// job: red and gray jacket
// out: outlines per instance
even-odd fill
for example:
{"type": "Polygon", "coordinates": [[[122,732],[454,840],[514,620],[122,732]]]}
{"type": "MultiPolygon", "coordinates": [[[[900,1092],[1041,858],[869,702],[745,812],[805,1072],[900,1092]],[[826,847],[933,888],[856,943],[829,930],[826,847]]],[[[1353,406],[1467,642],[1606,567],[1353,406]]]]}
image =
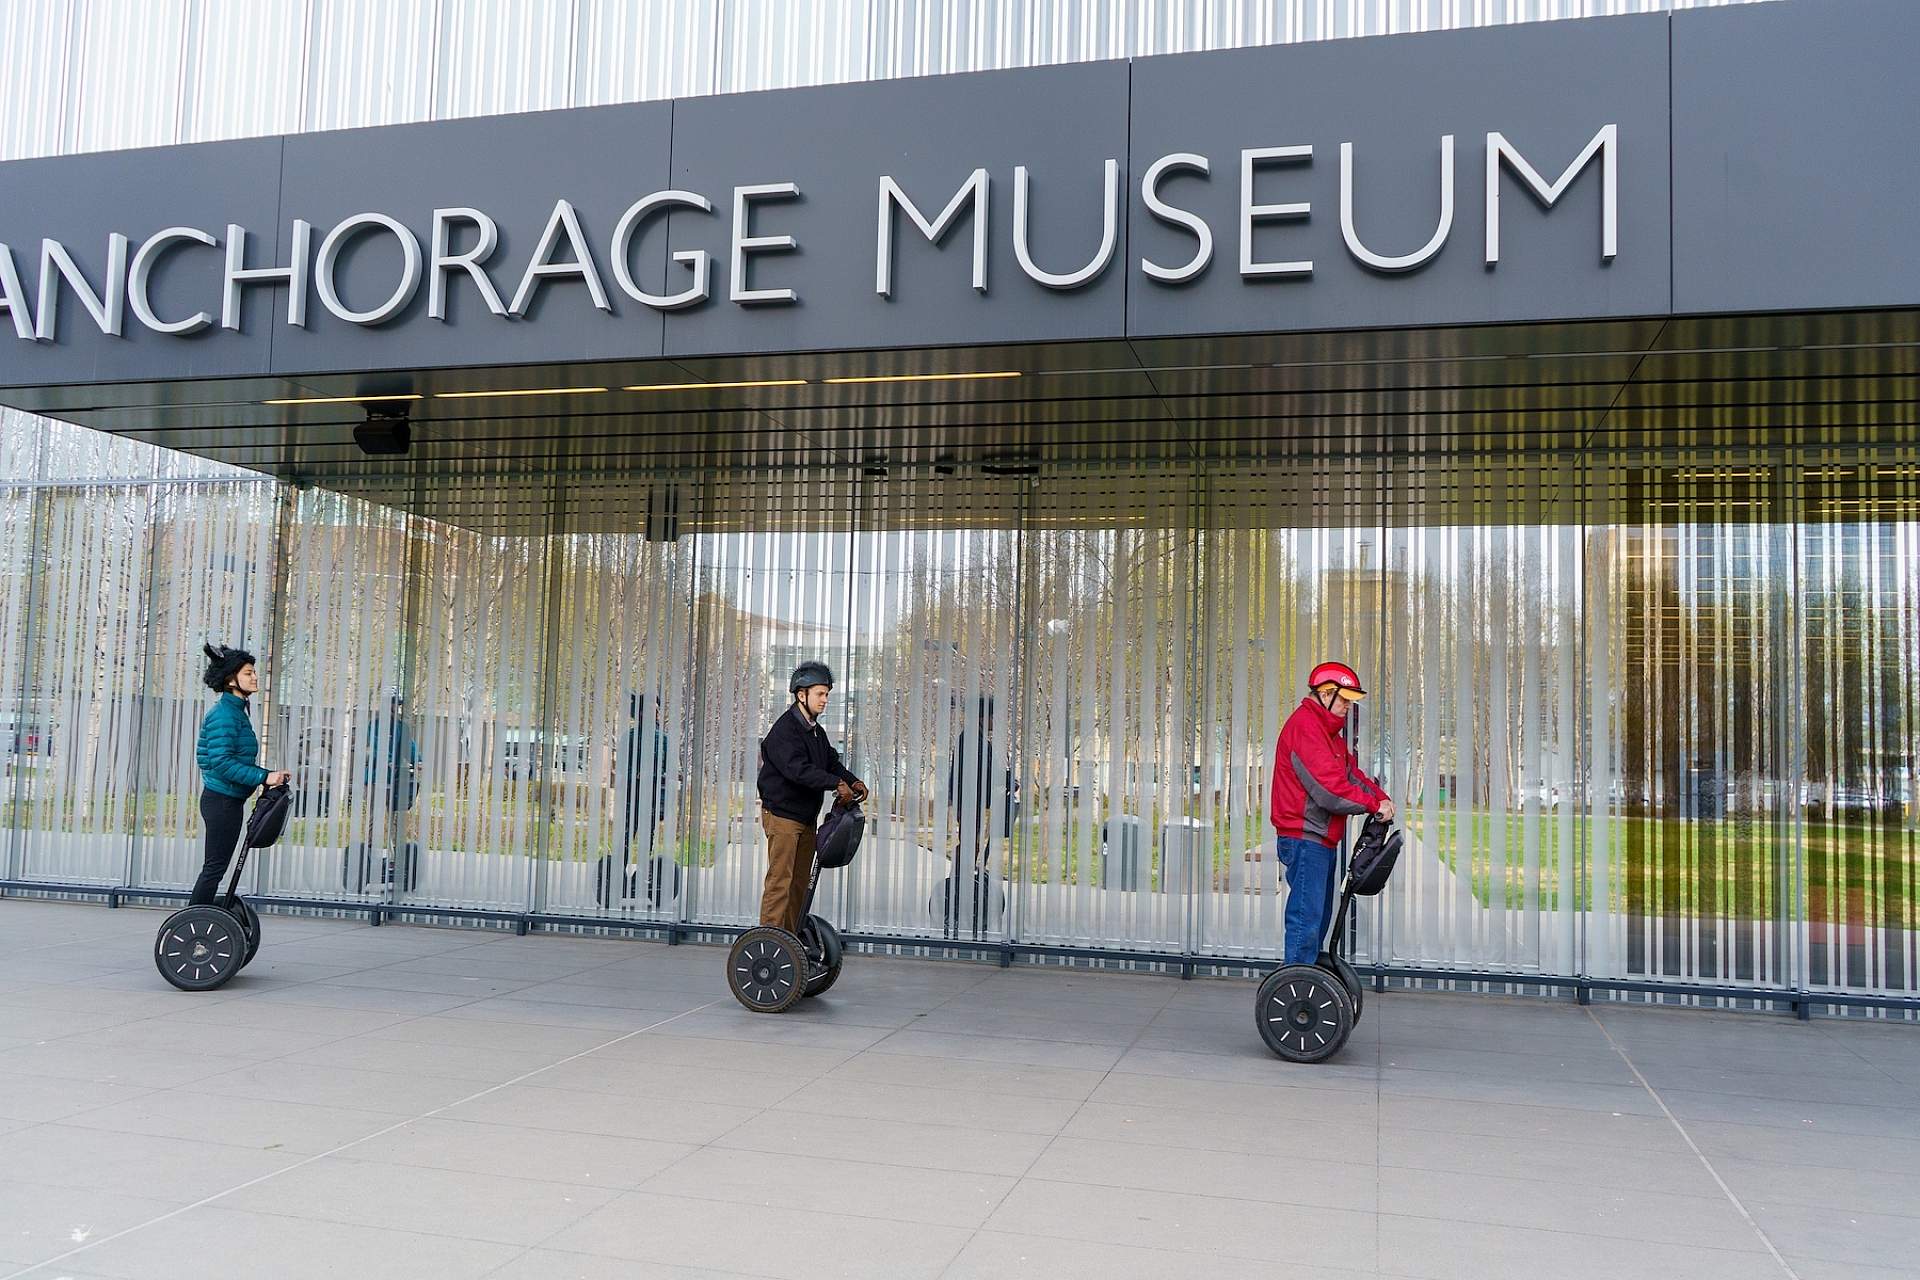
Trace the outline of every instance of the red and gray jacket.
{"type": "Polygon", "coordinates": [[[1286,721],[1277,743],[1270,798],[1270,820],[1280,836],[1314,839],[1334,847],[1342,839],[1347,815],[1376,812],[1386,796],[1379,784],[1358,768],[1356,755],[1349,750],[1343,734],[1345,720],[1330,713],[1309,695],[1286,721]]]}

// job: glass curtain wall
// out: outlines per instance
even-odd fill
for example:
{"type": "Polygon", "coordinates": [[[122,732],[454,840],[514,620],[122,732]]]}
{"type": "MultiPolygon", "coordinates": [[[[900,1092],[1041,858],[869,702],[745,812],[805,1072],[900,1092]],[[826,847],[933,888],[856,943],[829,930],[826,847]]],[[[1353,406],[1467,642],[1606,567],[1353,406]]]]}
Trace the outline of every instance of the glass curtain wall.
{"type": "Polygon", "coordinates": [[[866,851],[822,885],[821,907],[851,931],[884,937],[1261,961],[1278,955],[1284,901],[1267,813],[1274,739],[1316,658],[1346,656],[1374,689],[1357,722],[1362,759],[1404,806],[1408,852],[1387,893],[1357,911],[1359,956],[1410,970],[1865,992],[1915,993],[1920,646],[1920,465],[1889,450],[1844,460],[1588,457],[1579,469],[1525,459],[1426,466],[1417,477],[1373,461],[1093,469],[1040,475],[687,477],[660,480],[656,517],[632,532],[568,532],[543,493],[491,497],[487,533],[232,473],[87,480],[82,434],[31,426],[6,438],[0,607],[7,878],[49,885],[183,889],[200,857],[193,738],[208,695],[197,686],[201,641],[248,643],[267,664],[256,716],[269,764],[297,772],[297,813],[285,843],[249,871],[259,891],[297,899],[613,921],[737,925],[757,919],[764,855],[754,786],[760,737],[787,703],[786,676],[801,659],[822,658],[840,675],[828,729],[874,792],[866,851]]]}

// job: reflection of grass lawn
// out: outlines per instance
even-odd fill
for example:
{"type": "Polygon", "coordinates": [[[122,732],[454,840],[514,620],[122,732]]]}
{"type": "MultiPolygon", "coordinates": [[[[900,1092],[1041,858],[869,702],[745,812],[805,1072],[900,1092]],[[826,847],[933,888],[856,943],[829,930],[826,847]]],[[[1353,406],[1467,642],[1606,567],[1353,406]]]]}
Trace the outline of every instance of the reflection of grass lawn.
{"type": "MultiPolygon", "coordinates": [[[[1614,912],[1741,919],[1774,919],[1780,914],[1776,904],[1792,895],[1787,862],[1794,833],[1788,824],[1754,819],[1693,820],[1622,816],[1604,820],[1613,871],[1610,908],[1614,912]]],[[[1865,815],[1855,821],[1808,821],[1804,826],[1809,919],[1871,920],[1899,927],[1920,927],[1920,836],[1893,817],[1878,819],[1865,815]]],[[[1471,847],[1471,892],[1479,906],[1491,906],[1496,888],[1491,844],[1494,817],[1484,812],[1463,815],[1451,810],[1438,816],[1435,839],[1426,838],[1422,813],[1408,814],[1411,835],[1433,849],[1443,865],[1458,874],[1462,840],[1471,847]]],[[[1543,909],[1558,910],[1562,830],[1571,829],[1571,851],[1584,858],[1595,819],[1579,814],[1568,820],[1546,811],[1535,819],[1538,843],[1537,900],[1543,909]]],[[[1506,908],[1519,911],[1529,905],[1524,842],[1528,818],[1506,813],[1504,889],[1506,908]]],[[[1574,910],[1587,909],[1587,885],[1574,883],[1574,910]]]]}

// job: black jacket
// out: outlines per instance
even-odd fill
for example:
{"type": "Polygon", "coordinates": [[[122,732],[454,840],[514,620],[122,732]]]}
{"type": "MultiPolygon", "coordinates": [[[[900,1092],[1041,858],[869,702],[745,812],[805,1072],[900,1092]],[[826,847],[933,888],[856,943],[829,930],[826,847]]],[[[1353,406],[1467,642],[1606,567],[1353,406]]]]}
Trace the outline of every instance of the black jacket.
{"type": "Polygon", "coordinates": [[[761,743],[758,789],[765,810],[775,815],[812,826],[817,823],[826,793],[834,791],[839,783],[860,784],[860,780],[842,764],[823,729],[816,724],[809,727],[795,704],[780,716],[761,743]]]}

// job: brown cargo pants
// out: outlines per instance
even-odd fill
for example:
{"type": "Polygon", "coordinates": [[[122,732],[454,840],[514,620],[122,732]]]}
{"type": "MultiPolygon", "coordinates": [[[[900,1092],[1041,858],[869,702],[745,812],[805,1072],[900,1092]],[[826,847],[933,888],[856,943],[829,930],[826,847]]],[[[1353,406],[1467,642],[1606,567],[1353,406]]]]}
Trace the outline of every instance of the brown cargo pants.
{"type": "Polygon", "coordinates": [[[779,927],[797,934],[802,918],[815,848],[816,833],[812,826],[762,811],[762,825],[768,842],[768,864],[760,914],[760,924],[779,927]]]}

